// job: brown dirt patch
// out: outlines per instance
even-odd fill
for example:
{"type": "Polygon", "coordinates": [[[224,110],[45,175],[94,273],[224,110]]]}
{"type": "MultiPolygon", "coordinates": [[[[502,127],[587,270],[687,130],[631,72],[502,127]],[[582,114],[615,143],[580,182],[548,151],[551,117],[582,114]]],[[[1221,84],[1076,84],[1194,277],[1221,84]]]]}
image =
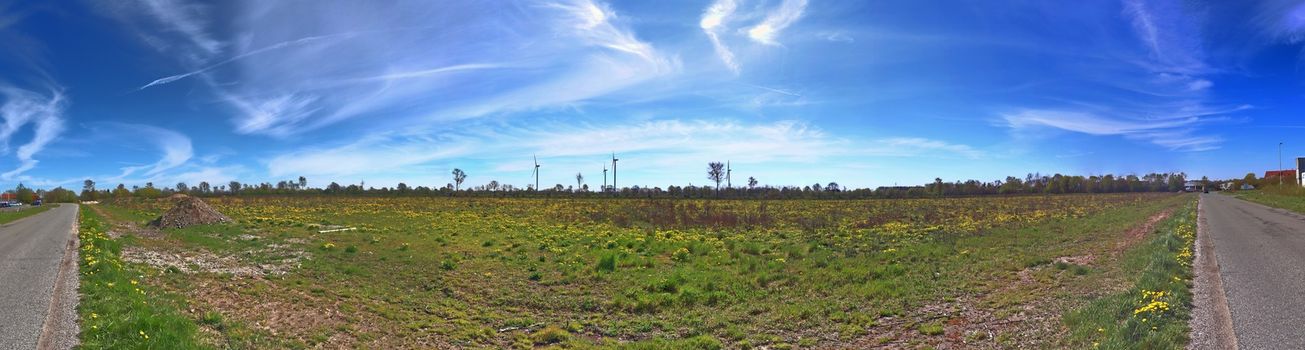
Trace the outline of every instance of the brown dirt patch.
{"type": "Polygon", "coordinates": [[[148,224],[155,228],[182,228],[191,226],[231,222],[231,219],[217,211],[198,198],[188,196],[178,199],[173,207],[156,219],[148,224]]]}
{"type": "Polygon", "coordinates": [[[1141,225],[1133,228],[1126,232],[1111,252],[1113,255],[1117,256],[1143,239],[1150,233],[1155,231],[1158,223],[1171,216],[1175,209],[1171,208],[1165,210],[1150,217],[1141,225]]]}
{"type": "Polygon", "coordinates": [[[230,274],[234,276],[247,277],[270,275],[282,275],[299,266],[301,261],[310,257],[302,250],[293,249],[286,245],[272,244],[265,248],[232,256],[219,256],[205,251],[175,252],[152,250],[135,247],[126,247],[121,254],[124,261],[149,265],[162,270],[172,269],[189,274],[204,272],[219,274],[230,274]],[[249,257],[256,256],[280,256],[285,258],[264,263],[251,263],[249,257]]]}

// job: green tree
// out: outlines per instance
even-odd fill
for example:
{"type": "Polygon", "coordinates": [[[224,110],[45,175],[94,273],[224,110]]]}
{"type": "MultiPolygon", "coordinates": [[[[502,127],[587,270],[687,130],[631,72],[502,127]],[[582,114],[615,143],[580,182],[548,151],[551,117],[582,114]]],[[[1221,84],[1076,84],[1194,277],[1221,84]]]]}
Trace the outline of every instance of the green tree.
{"type": "Polygon", "coordinates": [[[22,203],[29,204],[33,201],[35,196],[35,192],[31,189],[25,186],[20,182],[14,191],[18,201],[22,203]]]}

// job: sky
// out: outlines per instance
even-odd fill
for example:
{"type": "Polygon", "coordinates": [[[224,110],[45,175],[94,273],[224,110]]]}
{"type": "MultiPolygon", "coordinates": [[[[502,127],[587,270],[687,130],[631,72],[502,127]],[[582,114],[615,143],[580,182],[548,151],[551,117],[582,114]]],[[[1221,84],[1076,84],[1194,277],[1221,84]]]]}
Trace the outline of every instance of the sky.
{"type": "Polygon", "coordinates": [[[1182,171],[1194,177],[1229,178],[1276,168],[1280,141],[1286,166],[1305,153],[1304,118],[1305,3],[1298,1],[876,1],[788,0],[642,1],[558,0],[506,1],[274,1],[236,0],[0,1],[0,186],[77,187],[90,178],[100,187],[240,182],[273,182],[307,177],[310,187],[338,184],[445,186],[454,167],[467,171],[466,186],[497,182],[523,187],[533,183],[534,156],[538,158],[542,185],[575,185],[577,172],[589,186],[599,186],[615,152],[620,186],[707,185],[707,162],[729,161],[736,186],[749,177],[773,186],[836,182],[853,188],[973,179],[988,181],[1030,173],[1094,175],[1182,171]]]}

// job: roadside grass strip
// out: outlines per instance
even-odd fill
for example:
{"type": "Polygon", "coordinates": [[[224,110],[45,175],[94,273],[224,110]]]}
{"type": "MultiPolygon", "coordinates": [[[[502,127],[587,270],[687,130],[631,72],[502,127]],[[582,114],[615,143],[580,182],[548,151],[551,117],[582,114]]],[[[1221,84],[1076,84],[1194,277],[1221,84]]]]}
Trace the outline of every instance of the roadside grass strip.
{"type": "Polygon", "coordinates": [[[44,205],[42,206],[38,206],[16,211],[4,211],[0,212],[0,224],[4,224],[18,220],[27,217],[33,216],[48,210],[54,206],[52,205],[44,205]]]}
{"type": "Polygon", "coordinates": [[[1269,187],[1262,190],[1237,192],[1235,196],[1241,199],[1268,206],[1285,209],[1299,213],[1305,213],[1305,189],[1298,187],[1287,187],[1281,188],[1273,187],[1269,187]]]}
{"type": "Polygon", "coordinates": [[[204,348],[197,340],[197,326],[177,310],[177,301],[155,291],[145,283],[146,276],[136,269],[124,265],[121,259],[121,242],[110,238],[106,233],[107,224],[91,210],[85,210],[80,212],[79,231],[81,260],[79,264],[81,277],[80,290],[82,297],[78,310],[81,320],[81,348],[90,349],[185,349],[204,348]]]}
{"type": "Polygon", "coordinates": [[[1192,201],[1159,226],[1147,244],[1127,254],[1125,264],[1129,271],[1138,271],[1135,285],[1127,292],[1103,296],[1078,310],[1068,313],[1065,317],[1072,341],[1086,348],[1105,349],[1181,349],[1189,342],[1188,320],[1191,316],[1192,295],[1191,290],[1193,273],[1192,268],[1197,217],[1196,202],[1192,201]]]}

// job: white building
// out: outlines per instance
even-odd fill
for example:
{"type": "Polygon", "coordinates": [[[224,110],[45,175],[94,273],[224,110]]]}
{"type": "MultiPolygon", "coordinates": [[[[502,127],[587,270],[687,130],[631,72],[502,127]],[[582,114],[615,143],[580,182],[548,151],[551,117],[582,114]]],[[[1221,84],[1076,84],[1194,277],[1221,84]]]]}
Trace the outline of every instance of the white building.
{"type": "Polygon", "coordinates": [[[1298,157],[1297,161],[1298,161],[1297,173],[1298,183],[1303,186],[1305,186],[1305,157],[1298,157]]]}

